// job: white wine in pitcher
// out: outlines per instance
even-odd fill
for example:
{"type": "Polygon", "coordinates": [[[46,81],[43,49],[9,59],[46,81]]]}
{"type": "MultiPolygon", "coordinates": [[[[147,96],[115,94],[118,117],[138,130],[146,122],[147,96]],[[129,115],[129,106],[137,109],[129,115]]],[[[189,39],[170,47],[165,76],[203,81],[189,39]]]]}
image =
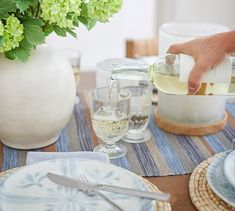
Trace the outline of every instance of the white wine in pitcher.
{"type": "MultiPolygon", "coordinates": [[[[167,94],[188,95],[188,76],[194,64],[193,58],[187,55],[181,54],[180,55],[174,54],[167,54],[162,57],[158,58],[156,62],[150,66],[145,64],[127,65],[114,65],[114,66],[111,78],[116,79],[136,80],[151,81],[155,85],[157,89],[167,94]]],[[[205,73],[202,79],[201,87],[197,94],[198,95],[220,95],[224,96],[235,95],[235,81],[233,78],[232,69],[235,70],[235,66],[232,63],[232,57],[226,56],[225,60],[219,65],[205,73]]]]}

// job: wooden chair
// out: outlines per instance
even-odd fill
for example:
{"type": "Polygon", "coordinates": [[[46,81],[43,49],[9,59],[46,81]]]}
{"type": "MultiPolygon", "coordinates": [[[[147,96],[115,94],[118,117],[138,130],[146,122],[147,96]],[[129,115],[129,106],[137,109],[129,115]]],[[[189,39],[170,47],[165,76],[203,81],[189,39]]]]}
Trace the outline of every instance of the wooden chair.
{"type": "MultiPolygon", "coordinates": [[[[126,57],[131,58],[135,58],[147,56],[154,56],[158,54],[158,45],[157,38],[152,38],[150,39],[140,39],[142,40],[128,39],[126,41],[126,57]]],[[[152,104],[157,105],[158,98],[157,93],[157,89],[155,88],[153,89],[152,100],[152,104]]]]}
{"type": "Polygon", "coordinates": [[[143,56],[152,56],[157,54],[158,52],[158,47],[157,38],[154,38],[150,39],[141,39],[143,40],[127,39],[126,42],[126,57],[131,58],[135,58],[143,56]]]}

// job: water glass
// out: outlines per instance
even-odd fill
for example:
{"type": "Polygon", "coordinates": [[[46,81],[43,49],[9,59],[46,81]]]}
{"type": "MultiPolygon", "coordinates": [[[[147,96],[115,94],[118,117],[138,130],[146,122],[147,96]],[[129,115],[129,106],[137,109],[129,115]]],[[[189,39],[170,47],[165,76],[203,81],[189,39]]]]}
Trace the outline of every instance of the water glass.
{"type": "Polygon", "coordinates": [[[123,138],[122,139],[123,141],[131,143],[139,143],[144,142],[151,139],[151,134],[148,128],[147,127],[150,117],[152,110],[152,104],[151,100],[152,86],[150,86],[147,82],[138,85],[126,87],[125,88],[130,91],[132,96],[131,95],[130,113],[129,124],[127,132],[123,138]]]}
{"type": "Polygon", "coordinates": [[[127,130],[129,121],[130,99],[131,94],[128,90],[108,87],[103,88],[98,88],[91,91],[89,95],[90,101],[91,116],[92,122],[92,126],[97,136],[103,143],[95,147],[94,150],[96,152],[103,152],[108,154],[110,159],[117,158],[124,156],[128,152],[124,145],[117,143],[125,134],[127,130]]]}

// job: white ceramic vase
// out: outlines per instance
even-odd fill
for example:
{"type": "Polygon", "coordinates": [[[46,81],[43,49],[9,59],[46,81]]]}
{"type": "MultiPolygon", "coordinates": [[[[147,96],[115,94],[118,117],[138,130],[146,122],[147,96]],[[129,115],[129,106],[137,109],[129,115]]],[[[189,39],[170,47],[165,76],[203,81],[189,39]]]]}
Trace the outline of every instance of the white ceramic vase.
{"type": "Polygon", "coordinates": [[[68,61],[57,52],[44,46],[41,46],[36,49],[30,59],[25,63],[18,61],[11,61],[2,57],[0,59],[0,140],[7,146],[20,149],[30,149],[43,147],[54,143],[57,139],[59,134],[69,120],[72,113],[75,101],[76,95],[75,81],[71,67],[68,61]]]}

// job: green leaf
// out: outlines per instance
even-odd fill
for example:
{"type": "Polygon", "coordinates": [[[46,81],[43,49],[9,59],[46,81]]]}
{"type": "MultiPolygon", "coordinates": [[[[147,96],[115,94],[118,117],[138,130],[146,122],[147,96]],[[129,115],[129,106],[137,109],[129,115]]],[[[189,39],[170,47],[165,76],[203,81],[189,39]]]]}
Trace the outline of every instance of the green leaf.
{"type": "Polygon", "coordinates": [[[42,29],[41,25],[41,21],[38,19],[27,19],[22,22],[24,26],[24,34],[25,38],[30,44],[35,45],[42,44],[45,40],[45,34],[42,29]]]}
{"type": "Polygon", "coordinates": [[[35,46],[31,44],[24,38],[20,43],[20,47],[23,47],[25,49],[32,50],[34,47],[35,46]]]}
{"type": "Polygon", "coordinates": [[[85,25],[88,25],[90,19],[88,15],[88,11],[87,6],[85,3],[82,3],[81,8],[81,12],[79,17],[78,18],[79,21],[85,25]]]}
{"type": "Polygon", "coordinates": [[[67,29],[65,30],[75,38],[77,38],[77,34],[72,30],[71,29],[67,29]]]}
{"type": "Polygon", "coordinates": [[[88,23],[88,19],[82,16],[79,16],[78,19],[82,24],[87,25],[88,23]]]}
{"type": "Polygon", "coordinates": [[[82,3],[81,6],[81,13],[80,13],[82,17],[87,18],[88,18],[88,12],[87,5],[84,3],[82,3]]]}
{"type": "Polygon", "coordinates": [[[53,32],[54,31],[54,27],[55,26],[51,25],[47,27],[43,30],[46,36],[47,36],[53,32]]]}
{"type": "Polygon", "coordinates": [[[4,41],[4,40],[3,36],[0,36],[0,47],[1,47],[4,41]]]}
{"type": "Polygon", "coordinates": [[[66,35],[66,29],[60,28],[60,27],[56,25],[55,24],[53,28],[55,33],[60,36],[65,37],[66,35]]]}
{"type": "Polygon", "coordinates": [[[27,18],[21,18],[21,20],[24,24],[25,21],[27,24],[36,25],[43,26],[44,25],[44,21],[41,19],[30,17],[32,18],[29,17],[27,18]]]}
{"type": "Polygon", "coordinates": [[[27,61],[31,54],[31,52],[34,47],[34,46],[29,43],[26,39],[24,39],[20,42],[20,46],[19,47],[7,52],[5,52],[5,57],[12,60],[16,60],[15,59],[25,62],[27,61]]]}
{"type": "Polygon", "coordinates": [[[77,21],[73,20],[73,25],[76,27],[80,26],[79,25],[79,19],[75,20],[77,21]]]}
{"type": "Polygon", "coordinates": [[[90,19],[87,25],[87,29],[90,30],[95,26],[97,21],[95,19],[91,19],[91,21],[90,19]]]}
{"type": "Polygon", "coordinates": [[[9,59],[14,60],[16,59],[21,61],[26,62],[30,56],[31,50],[22,48],[23,47],[19,47],[17,48],[7,52],[5,52],[5,57],[9,59]]]}
{"type": "Polygon", "coordinates": [[[33,4],[34,2],[34,0],[14,0],[15,3],[18,9],[22,12],[26,11],[25,10],[29,8],[29,6],[33,4]]]}
{"type": "Polygon", "coordinates": [[[5,57],[11,60],[12,60],[16,59],[15,55],[11,53],[13,52],[11,51],[6,52],[4,53],[5,57]]]}
{"type": "Polygon", "coordinates": [[[14,0],[0,0],[0,20],[8,16],[8,13],[13,12],[15,12],[17,8],[16,7],[13,1],[14,0]]]}

